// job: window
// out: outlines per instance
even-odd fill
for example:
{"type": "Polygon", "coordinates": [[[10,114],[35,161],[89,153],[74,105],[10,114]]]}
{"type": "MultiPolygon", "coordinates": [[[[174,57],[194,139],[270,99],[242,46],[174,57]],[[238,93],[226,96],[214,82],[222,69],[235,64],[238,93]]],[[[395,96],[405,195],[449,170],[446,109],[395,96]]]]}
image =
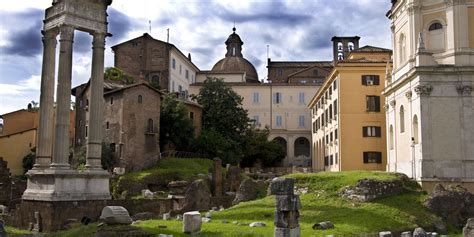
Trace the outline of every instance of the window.
{"type": "Polygon", "coordinates": [[[113,104],[113,99],[115,98],[111,97],[110,98],[110,104],[113,104]]]}
{"type": "Polygon", "coordinates": [[[403,105],[401,106],[400,107],[399,115],[400,125],[400,133],[406,132],[405,131],[405,122],[404,113],[404,109],[403,105]]]}
{"type": "Polygon", "coordinates": [[[379,85],[380,84],[379,75],[362,75],[362,85],[369,86],[375,85],[379,85]]]}
{"type": "Polygon", "coordinates": [[[332,86],[329,86],[328,90],[329,94],[329,99],[331,97],[332,93],[332,86]]]}
{"type": "Polygon", "coordinates": [[[418,119],[416,115],[413,118],[413,142],[414,144],[418,144],[419,143],[418,132],[418,119]]]}
{"type": "Polygon", "coordinates": [[[313,134],[314,133],[316,133],[317,129],[317,119],[316,121],[312,123],[313,134]]]}
{"type": "Polygon", "coordinates": [[[330,122],[329,119],[328,113],[328,109],[326,109],[325,112],[325,118],[326,124],[324,125],[326,125],[330,122]]]}
{"type": "Polygon", "coordinates": [[[172,59],[172,68],[175,69],[176,69],[176,61],[173,57],[172,59]]]}
{"type": "Polygon", "coordinates": [[[375,126],[364,126],[363,129],[363,137],[381,137],[381,127],[375,126]]]}
{"type": "Polygon", "coordinates": [[[299,120],[298,126],[300,127],[304,127],[305,125],[305,121],[304,123],[305,117],[304,115],[300,115],[299,118],[298,122],[299,120]]]}
{"type": "Polygon", "coordinates": [[[405,62],[406,58],[406,38],[404,34],[401,34],[399,38],[399,43],[398,41],[399,49],[399,63],[401,64],[405,62]]]}
{"type": "Polygon", "coordinates": [[[188,79],[189,79],[189,72],[186,68],[185,73],[185,78],[188,79]]]}
{"type": "Polygon", "coordinates": [[[333,90],[336,90],[337,88],[337,80],[334,80],[333,85],[333,90]]]}
{"type": "Polygon", "coordinates": [[[179,73],[181,76],[182,70],[182,65],[179,65],[179,73]]]}
{"type": "Polygon", "coordinates": [[[175,83],[176,82],[172,81],[172,88],[171,92],[174,92],[175,90],[175,83]]]}
{"type": "Polygon", "coordinates": [[[115,143],[110,143],[110,150],[111,152],[115,152],[116,151],[116,147],[115,143]]]}
{"type": "Polygon", "coordinates": [[[281,104],[282,102],[282,93],[280,92],[276,92],[275,94],[274,92],[273,99],[273,100],[275,104],[281,104]]]}
{"type": "Polygon", "coordinates": [[[253,121],[254,125],[258,125],[257,126],[261,123],[259,123],[259,117],[260,116],[257,115],[253,116],[253,121]]]}
{"type": "Polygon", "coordinates": [[[300,92],[299,95],[299,102],[300,104],[304,104],[305,102],[305,93],[304,92],[300,92]]]}
{"type": "Polygon", "coordinates": [[[276,125],[277,127],[281,127],[282,125],[282,117],[279,115],[277,115],[276,118],[276,125]]]}
{"type": "Polygon", "coordinates": [[[329,165],[329,158],[330,157],[326,156],[324,158],[324,165],[327,166],[329,165]]]}
{"type": "Polygon", "coordinates": [[[107,120],[106,125],[106,129],[109,129],[109,122],[107,120]]]}
{"type": "Polygon", "coordinates": [[[280,77],[283,75],[283,69],[278,69],[277,72],[277,76],[280,77]]]}
{"type": "Polygon", "coordinates": [[[189,115],[190,118],[193,122],[194,118],[194,112],[190,112],[189,115]]]}
{"type": "Polygon", "coordinates": [[[338,164],[338,153],[335,153],[335,164],[338,164]]]}
{"type": "Polygon", "coordinates": [[[194,74],[190,75],[192,76],[192,81],[191,79],[192,83],[195,83],[195,79],[194,74]]]}
{"type": "Polygon", "coordinates": [[[333,162],[333,155],[330,155],[329,161],[330,159],[330,165],[331,165],[335,164],[333,162]]]}
{"type": "Polygon", "coordinates": [[[333,116],[333,111],[332,104],[330,104],[329,107],[329,120],[332,120],[333,116]]]}
{"type": "Polygon", "coordinates": [[[335,129],[334,134],[335,140],[339,139],[338,138],[338,129],[335,129]]]}
{"type": "Polygon", "coordinates": [[[369,112],[380,112],[380,96],[366,96],[366,111],[369,112]]]}
{"type": "Polygon", "coordinates": [[[443,28],[442,24],[438,22],[436,22],[432,24],[429,26],[429,31],[431,31],[438,30],[443,28]]]}
{"type": "Polygon", "coordinates": [[[85,136],[87,139],[88,135],[88,127],[86,124],[85,129],[85,136]]]}
{"type": "Polygon", "coordinates": [[[154,133],[154,127],[153,120],[151,119],[148,120],[147,128],[147,132],[150,133],[154,133]]]}
{"type": "Polygon", "coordinates": [[[330,135],[330,142],[333,142],[333,132],[331,132],[330,135]]]}
{"type": "Polygon", "coordinates": [[[367,164],[368,163],[374,163],[381,164],[382,162],[382,154],[381,152],[377,152],[371,151],[369,152],[363,152],[363,162],[367,164]]]}
{"type": "Polygon", "coordinates": [[[338,113],[337,107],[338,109],[337,104],[337,99],[335,99],[333,103],[334,115],[335,117],[338,113]]]}
{"type": "Polygon", "coordinates": [[[141,104],[143,100],[143,99],[142,95],[138,95],[138,103],[141,104]]]}
{"type": "Polygon", "coordinates": [[[259,93],[258,92],[254,92],[253,95],[253,102],[254,104],[258,104],[259,102],[259,93]]]}
{"type": "Polygon", "coordinates": [[[329,142],[329,135],[327,133],[326,138],[326,144],[330,143],[329,142]]]}
{"type": "Polygon", "coordinates": [[[324,117],[325,119],[325,114],[323,113],[321,116],[321,126],[325,126],[325,120],[324,117]]]}

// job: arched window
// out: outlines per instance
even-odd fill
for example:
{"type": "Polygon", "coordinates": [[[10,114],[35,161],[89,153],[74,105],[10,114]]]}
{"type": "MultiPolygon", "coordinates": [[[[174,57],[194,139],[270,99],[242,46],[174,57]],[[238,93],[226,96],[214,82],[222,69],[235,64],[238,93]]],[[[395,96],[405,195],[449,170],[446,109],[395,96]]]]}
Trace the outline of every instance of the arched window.
{"type": "Polygon", "coordinates": [[[394,148],[394,138],[393,125],[390,125],[389,132],[389,146],[390,150],[393,150],[394,148]]]}
{"type": "Polygon", "coordinates": [[[339,52],[342,52],[343,50],[343,44],[344,43],[340,42],[337,44],[337,48],[339,52]]]}
{"type": "Polygon", "coordinates": [[[426,36],[425,42],[426,44],[426,49],[427,49],[433,52],[441,51],[445,49],[445,31],[444,27],[442,23],[438,21],[435,21],[429,25],[428,30],[425,36],[426,36]]]}
{"type": "Polygon", "coordinates": [[[398,49],[399,57],[399,63],[401,64],[405,62],[406,60],[406,38],[404,34],[401,34],[399,38],[399,51],[398,49]]]}
{"type": "Polygon", "coordinates": [[[143,95],[138,95],[138,103],[141,104],[143,99],[142,96],[143,95]]]}
{"type": "Polygon", "coordinates": [[[438,30],[443,28],[443,25],[441,23],[437,22],[433,23],[430,25],[428,30],[431,31],[438,30]]]}
{"type": "Polygon", "coordinates": [[[406,132],[405,131],[405,122],[404,111],[404,107],[402,106],[400,106],[399,116],[400,124],[400,133],[406,132]]]}
{"type": "Polygon", "coordinates": [[[353,48],[355,47],[353,42],[349,42],[348,45],[348,50],[349,52],[355,49],[353,48]]]}
{"type": "Polygon", "coordinates": [[[154,126],[153,121],[154,120],[150,119],[149,118],[147,128],[147,132],[152,133],[154,132],[154,126]]]}
{"type": "Polygon", "coordinates": [[[418,120],[417,115],[414,115],[412,123],[413,123],[413,129],[412,127],[413,131],[413,141],[416,145],[417,144],[419,143],[418,128],[418,120]]]}
{"type": "Polygon", "coordinates": [[[338,60],[343,60],[344,58],[344,56],[342,52],[339,52],[338,55],[338,60]]]}

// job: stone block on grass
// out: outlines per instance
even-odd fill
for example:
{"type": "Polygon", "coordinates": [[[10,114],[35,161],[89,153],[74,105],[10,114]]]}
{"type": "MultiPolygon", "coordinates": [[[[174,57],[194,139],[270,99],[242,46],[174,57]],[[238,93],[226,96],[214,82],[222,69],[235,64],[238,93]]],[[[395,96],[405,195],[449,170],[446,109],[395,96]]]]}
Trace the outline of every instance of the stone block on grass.
{"type": "Polygon", "coordinates": [[[200,232],[201,230],[202,221],[201,218],[201,214],[197,211],[191,211],[193,212],[188,212],[184,213],[183,218],[183,233],[191,234],[195,234],[200,232]]]}
{"type": "Polygon", "coordinates": [[[290,178],[274,178],[271,183],[270,185],[269,192],[270,195],[293,195],[294,193],[294,186],[295,180],[290,178]]]}
{"type": "Polygon", "coordinates": [[[117,224],[130,225],[132,222],[132,220],[127,209],[121,206],[108,206],[104,207],[101,213],[100,219],[104,221],[104,223],[105,223],[109,225],[117,224]]]}

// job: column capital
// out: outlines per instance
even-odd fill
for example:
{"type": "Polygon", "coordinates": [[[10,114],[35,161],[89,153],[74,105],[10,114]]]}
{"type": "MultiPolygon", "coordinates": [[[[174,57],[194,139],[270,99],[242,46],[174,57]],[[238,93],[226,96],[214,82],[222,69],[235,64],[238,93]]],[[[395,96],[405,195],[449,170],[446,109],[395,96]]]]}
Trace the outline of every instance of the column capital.
{"type": "Polygon", "coordinates": [[[74,35],[74,30],[75,30],[73,26],[67,25],[62,25],[59,27],[60,39],[61,41],[65,41],[63,40],[69,41],[73,41],[74,35]]]}

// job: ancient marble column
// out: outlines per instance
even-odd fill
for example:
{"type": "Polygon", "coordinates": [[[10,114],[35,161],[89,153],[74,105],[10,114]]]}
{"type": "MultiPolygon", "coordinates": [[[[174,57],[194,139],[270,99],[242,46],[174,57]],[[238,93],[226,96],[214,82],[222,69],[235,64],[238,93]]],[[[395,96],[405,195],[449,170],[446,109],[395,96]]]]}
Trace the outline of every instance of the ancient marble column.
{"type": "Polygon", "coordinates": [[[41,87],[40,100],[39,123],[36,156],[34,168],[39,169],[49,167],[52,157],[53,132],[54,116],[53,106],[54,102],[55,65],[55,58],[57,39],[56,41],[57,32],[54,30],[51,30],[43,32],[43,60],[42,64],[41,87]]]}
{"type": "Polygon", "coordinates": [[[104,67],[105,33],[93,33],[93,48],[91,82],[90,87],[91,91],[89,105],[89,134],[87,142],[87,146],[86,167],[90,169],[101,169],[101,153],[103,133],[102,129],[103,119],[103,108],[104,104],[103,95],[104,67]]]}
{"type": "Polygon", "coordinates": [[[69,153],[69,131],[70,119],[71,97],[71,87],[72,65],[73,37],[74,39],[74,27],[67,25],[62,25],[60,28],[60,45],[59,64],[58,73],[57,96],[54,145],[53,148],[53,162],[51,165],[52,168],[71,168],[68,161],[69,153]]]}

